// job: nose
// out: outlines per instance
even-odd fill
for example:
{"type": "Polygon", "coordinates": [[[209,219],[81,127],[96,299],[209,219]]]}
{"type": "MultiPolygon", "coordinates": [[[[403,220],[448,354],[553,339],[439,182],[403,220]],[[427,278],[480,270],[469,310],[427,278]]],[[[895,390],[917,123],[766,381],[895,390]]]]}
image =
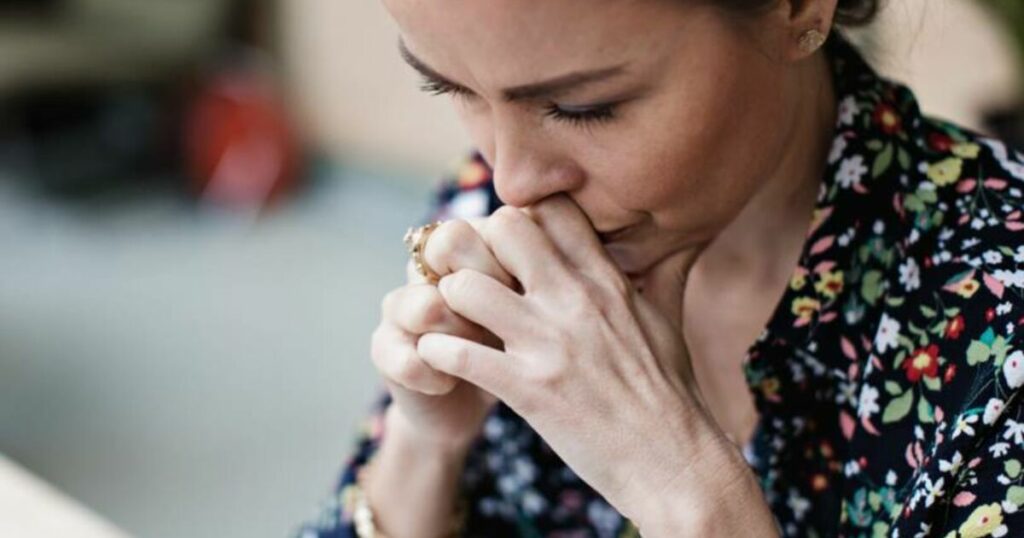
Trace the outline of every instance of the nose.
{"type": "Polygon", "coordinates": [[[493,183],[496,193],[503,203],[516,207],[525,207],[558,192],[571,191],[579,187],[583,179],[583,172],[568,155],[562,155],[553,141],[548,141],[539,129],[519,130],[508,126],[501,130],[495,129],[490,163],[493,171],[493,183]]]}

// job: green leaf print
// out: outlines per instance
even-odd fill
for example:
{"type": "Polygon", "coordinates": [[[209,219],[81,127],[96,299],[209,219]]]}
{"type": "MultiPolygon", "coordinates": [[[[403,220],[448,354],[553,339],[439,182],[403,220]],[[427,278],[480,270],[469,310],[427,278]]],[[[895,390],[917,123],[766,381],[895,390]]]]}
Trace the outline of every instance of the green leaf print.
{"type": "Polygon", "coordinates": [[[1001,367],[1010,349],[1010,346],[1003,336],[998,336],[992,344],[992,352],[995,358],[995,366],[1001,367]]]}
{"type": "Polygon", "coordinates": [[[968,348],[967,353],[968,364],[972,366],[985,362],[988,360],[991,354],[991,348],[987,345],[977,340],[971,342],[968,348]]]}
{"type": "Polygon", "coordinates": [[[918,213],[924,210],[925,206],[922,200],[916,195],[910,194],[905,197],[904,202],[904,207],[908,210],[914,213],[918,213]]]}
{"type": "Polygon", "coordinates": [[[941,380],[937,377],[923,376],[924,383],[927,388],[932,391],[936,391],[936,392],[941,390],[941,380]]]}
{"type": "Polygon", "coordinates": [[[884,388],[890,395],[897,396],[902,393],[902,387],[897,383],[890,380],[885,382],[884,388]]]}
{"type": "Polygon", "coordinates": [[[886,145],[884,149],[877,155],[872,168],[872,177],[876,178],[882,175],[890,166],[892,162],[894,152],[892,143],[886,145]]]}
{"type": "Polygon", "coordinates": [[[861,290],[861,294],[865,301],[871,305],[875,305],[882,294],[882,289],[881,282],[883,274],[877,270],[871,270],[866,273],[862,281],[861,290]]]}
{"type": "Polygon", "coordinates": [[[1021,464],[1019,460],[1015,459],[1011,459],[1004,462],[1004,470],[1007,476],[1011,479],[1015,479],[1020,475],[1021,469],[1021,464]]]}
{"type": "Polygon", "coordinates": [[[911,159],[909,153],[901,147],[899,147],[897,156],[899,164],[901,168],[905,170],[909,170],[910,166],[910,161],[911,159]]]}
{"type": "Polygon", "coordinates": [[[898,421],[905,417],[908,413],[913,402],[914,390],[907,390],[904,394],[890,401],[883,413],[882,422],[886,424],[898,421]]]}
{"type": "Polygon", "coordinates": [[[1018,506],[1024,505],[1024,487],[1018,486],[1011,486],[1007,491],[1006,500],[1018,506]]]}
{"type": "Polygon", "coordinates": [[[934,423],[934,412],[932,406],[923,396],[918,402],[917,410],[918,412],[918,420],[923,423],[934,423]]]}
{"type": "Polygon", "coordinates": [[[882,498],[880,494],[874,491],[870,491],[868,495],[868,503],[872,510],[872,511],[876,512],[880,510],[882,498]]]}

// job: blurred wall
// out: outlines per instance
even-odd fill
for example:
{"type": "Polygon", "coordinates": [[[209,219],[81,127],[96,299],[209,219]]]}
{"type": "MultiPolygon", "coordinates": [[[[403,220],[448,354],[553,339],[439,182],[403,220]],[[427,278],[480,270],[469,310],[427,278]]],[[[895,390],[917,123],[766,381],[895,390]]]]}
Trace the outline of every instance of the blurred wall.
{"type": "Polygon", "coordinates": [[[293,82],[293,95],[301,120],[317,140],[329,151],[347,161],[384,165],[390,168],[433,177],[471,147],[446,99],[420,92],[418,76],[402,62],[397,51],[397,30],[379,1],[315,0],[290,0],[281,3],[280,17],[283,53],[293,82]]]}
{"type": "Polygon", "coordinates": [[[885,0],[887,6],[867,37],[871,43],[868,47],[869,58],[881,72],[907,83],[916,93],[924,111],[982,131],[981,115],[985,110],[1018,103],[1023,96],[1020,69],[1013,44],[1005,31],[983,6],[975,0],[885,0]]]}

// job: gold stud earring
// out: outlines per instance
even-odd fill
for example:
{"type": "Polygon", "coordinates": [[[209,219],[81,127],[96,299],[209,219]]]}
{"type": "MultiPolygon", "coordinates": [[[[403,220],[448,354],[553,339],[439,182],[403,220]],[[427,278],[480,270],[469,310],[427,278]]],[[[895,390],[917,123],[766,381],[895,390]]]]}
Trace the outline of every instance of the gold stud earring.
{"type": "Polygon", "coordinates": [[[809,29],[802,34],[799,39],[799,48],[805,53],[809,54],[813,52],[825,42],[826,36],[817,29],[809,29]]]}

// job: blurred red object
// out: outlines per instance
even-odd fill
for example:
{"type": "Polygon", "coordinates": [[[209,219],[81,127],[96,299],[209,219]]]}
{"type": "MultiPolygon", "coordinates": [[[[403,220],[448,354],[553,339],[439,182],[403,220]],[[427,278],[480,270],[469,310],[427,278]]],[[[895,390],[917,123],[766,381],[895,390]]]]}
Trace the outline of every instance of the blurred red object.
{"type": "Polygon", "coordinates": [[[218,206],[249,209],[264,208],[276,203],[293,190],[299,178],[301,165],[300,147],[285,106],[277,90],[274,78],[264,71],[241,63],[237,63],[204,79],[186,110],[185,137],[184,146],[186,165],[191,176],[193,189],[201,200],[218,206]]]}

